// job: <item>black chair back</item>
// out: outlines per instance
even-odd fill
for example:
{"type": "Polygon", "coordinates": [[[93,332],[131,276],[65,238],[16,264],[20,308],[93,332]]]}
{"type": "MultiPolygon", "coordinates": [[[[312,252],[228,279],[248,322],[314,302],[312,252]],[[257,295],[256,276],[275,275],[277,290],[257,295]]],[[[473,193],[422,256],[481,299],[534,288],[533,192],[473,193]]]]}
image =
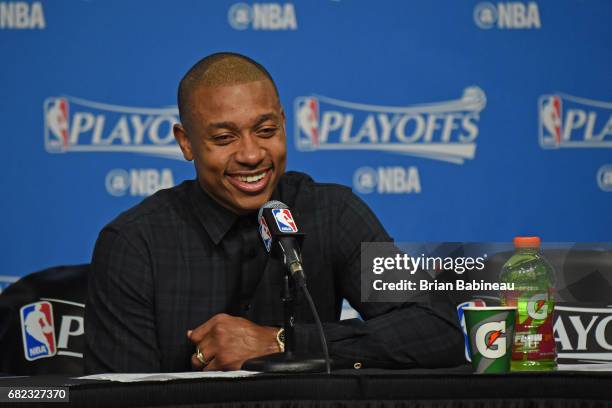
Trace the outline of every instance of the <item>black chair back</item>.
{"type": "Polygon", "coordinates": [[[31,375],[58,374],[76,376],[83,375],[83,352],[85,344],[84,333],[84,316],[89,264],[82,265],[54,267],[28,275],[6,288],[0,295],[0,372],[15,375],[31,375]]]}

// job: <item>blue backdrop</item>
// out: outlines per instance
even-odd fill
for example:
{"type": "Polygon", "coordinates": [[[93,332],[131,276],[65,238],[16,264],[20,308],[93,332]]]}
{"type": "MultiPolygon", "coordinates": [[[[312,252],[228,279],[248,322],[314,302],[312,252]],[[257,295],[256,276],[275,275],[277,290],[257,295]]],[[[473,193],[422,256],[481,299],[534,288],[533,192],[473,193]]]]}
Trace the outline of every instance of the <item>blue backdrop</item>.
{"type": "Polygon", "coordinates": [[[393,237],[400,241],[508,241],[517,234],[537,234],[545,241],[612,241],[612,23],[612,1],[557,0],[532,2],[319,0],[286,2],[57,0],[53,1],[0,1],[1,133],[6,146],[1,150],[2,220],[0,276],[2,283],[50,265],[88,262],[97,234],[105,223],[152,192],[195,176],[192,163],[184,162],[170,132],[177,115],[175,94],[178,82],[189,67],[204,55],[225,50],[247,54],[267,67],[276,80],[287,115],[288,168],[307,172],[319,181],[348,184],[373,208],[393,237]]]}

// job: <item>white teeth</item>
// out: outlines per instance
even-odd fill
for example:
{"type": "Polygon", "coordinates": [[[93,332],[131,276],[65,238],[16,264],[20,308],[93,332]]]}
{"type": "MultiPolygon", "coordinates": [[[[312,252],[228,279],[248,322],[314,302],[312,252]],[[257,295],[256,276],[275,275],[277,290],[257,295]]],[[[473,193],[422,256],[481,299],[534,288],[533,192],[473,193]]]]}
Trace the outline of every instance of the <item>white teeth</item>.
{"type": "Polygon", "coordinates": [[[241,181],[251,183],[261,180],[265,175],[266,173],[265,171],[261,173],[256,175],[250,176],[237,176],[237,178],[241,181]]]}

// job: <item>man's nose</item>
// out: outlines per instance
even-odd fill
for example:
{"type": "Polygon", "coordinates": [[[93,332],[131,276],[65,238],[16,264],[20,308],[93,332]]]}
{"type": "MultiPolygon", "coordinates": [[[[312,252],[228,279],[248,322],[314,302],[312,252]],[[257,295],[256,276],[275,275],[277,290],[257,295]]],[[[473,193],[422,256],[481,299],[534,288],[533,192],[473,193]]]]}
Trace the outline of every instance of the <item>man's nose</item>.
{"type": "Polygon", "coordinates": [[[260,139],[253,135],[246,135],[241,137],[239,149],[235,157],[238,162],[245,165],[251,166],[255,166],[259,164],[264,159],[265,155],[265,151],[260,144],[260,139]]]}

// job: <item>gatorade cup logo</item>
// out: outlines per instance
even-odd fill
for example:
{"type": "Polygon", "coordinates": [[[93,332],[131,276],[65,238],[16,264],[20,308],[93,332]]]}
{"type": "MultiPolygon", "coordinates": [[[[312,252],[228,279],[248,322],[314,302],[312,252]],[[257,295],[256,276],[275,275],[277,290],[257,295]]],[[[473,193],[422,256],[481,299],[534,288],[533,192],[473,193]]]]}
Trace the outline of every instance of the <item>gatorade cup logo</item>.
{"type": "Polygon", "coordinates": [[[516,309],[507,307],[491,307],[489,308],[468,308],[466,311],[466,320],[468,327],[470,342],[470,347],[472,354],[472,365],[476,373],[497,373],[509,371],[510,366],[511,348],[514,329],[514,322],[516,314],[516,309]]]}
{"type": "Polygon", "coordinates": [[[505,321],[499,321],[482,324],[477,330],[476,335],[476,346],[478,351],[484,358],[495,359],[503,357],[507,350],[506,335],[505,337],[506,329],[506,325],[505,321]]]}
{"type": "Polygon", "coordinates": [[[531,297],[528,302],[527,307],[527,312],[529,316],[534,320],[542,320],[546,319],[548,312],[548,304],[547,299],[548,297],[546,293],[540,293],[531,297]]]}

